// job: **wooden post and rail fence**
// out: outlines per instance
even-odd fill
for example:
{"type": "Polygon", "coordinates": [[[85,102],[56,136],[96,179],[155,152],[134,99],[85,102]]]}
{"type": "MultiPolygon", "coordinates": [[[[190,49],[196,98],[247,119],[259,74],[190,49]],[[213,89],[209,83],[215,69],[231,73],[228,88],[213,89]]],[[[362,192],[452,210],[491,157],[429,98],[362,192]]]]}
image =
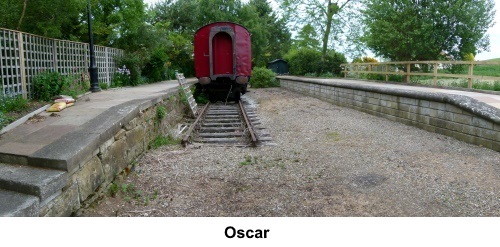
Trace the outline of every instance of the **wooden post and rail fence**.
{"type": "MultiPolygon", "coordinates": [[[[2,94],[8,94],[12,96],[21,95],[26,99],[31,95],[32,86],[34,77],[43,71],[56,71],[64,75],[72,75],[79,74],[88,78],[88,72],[90,56],[89,55],[89,44],[85,43],[54,39],[17,31],[0,28],[0,76],[2,83],[2,94]]],[[[123,50],[107,47],[99,46],[95,46],[95,53],[99,76],[99,82],[110,84],[113,76],[117,69],[117,64],[115,58],[123,56],[123,50]]]]}
{"type": "Polygon", "coordinates": [[[358,79],[361,74],[385,75],[385,82],[389,81],[389,75],[396,75],[403,76],[405,82],[411,82],[411,76],[428,76],[433,78],[433,85],[437,87],[438,81],[438,77],[455,78],[460,78],[467,79],[468,84],[468,88],[472,88],[473,80],[479,80],[500,81],[500,77],[492,76],[474,75],[474,67],[484,65],[498,65],[500,69],[500,62],[480,61],[402,61],[398,62],[386,62],[364,63],[355,63],[343,64],[339,65],[343,68],[344,77],[353,76],[358,79]],[[439,72],[446,69],[446,66],[458,66],[456,65],[466,66],[468,67],[467,74],[459,74],[445,73],[439,72]],[[427,70],[423,69],[426,65],[427,70]],[[432,73],[431,70],[428,68],[432,68],[432,73]]]}

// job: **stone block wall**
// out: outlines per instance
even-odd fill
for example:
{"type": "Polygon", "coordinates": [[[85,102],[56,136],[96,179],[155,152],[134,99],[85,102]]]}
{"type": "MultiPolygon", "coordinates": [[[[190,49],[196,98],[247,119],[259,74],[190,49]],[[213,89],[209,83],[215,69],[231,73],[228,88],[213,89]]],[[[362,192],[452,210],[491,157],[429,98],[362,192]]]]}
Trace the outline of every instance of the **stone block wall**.
{"type": "Polygon", "coordinates": [[[465,96],[402,90],[398,89],[376,87],[332,80],[283,76],[278,78],[282,87],[295,92],[308,95],[331,102],[337,105],[348,107],[377,116],[420,128],[428,131],[443,134],[469,143],[486,147],[500,152],[500,111],[496,108],[465,96]]]}
{"type": "MultiPolygon", "coordinates": [[[[154,99],[137,104],[138,111],[132,111],[122,119],[129,121],[122,124],[120,129],[109,134],[109,138],[105,140],[89,155],[80,162],[77,170],[68,174],[68,180],[66,185],[61,192],[54,196],[40,209],[40,216],[69,216],[75,213],[84,204],[89,204],[101,194],[106,192],[106,189],[120,173],[129,171],[134,161],[144,152],[148,149],[149,143],[159,135],[164,135],[170,133],[183,118],[186,108],[180,101],[177,90],[173,90],[159,99],[154,99]],[[167,115],[162,119],[158,119],[157,110],[160,107],[165,107],[167,115]]],[[[114,129],[111,125],[109,129],[114,129]]]]}

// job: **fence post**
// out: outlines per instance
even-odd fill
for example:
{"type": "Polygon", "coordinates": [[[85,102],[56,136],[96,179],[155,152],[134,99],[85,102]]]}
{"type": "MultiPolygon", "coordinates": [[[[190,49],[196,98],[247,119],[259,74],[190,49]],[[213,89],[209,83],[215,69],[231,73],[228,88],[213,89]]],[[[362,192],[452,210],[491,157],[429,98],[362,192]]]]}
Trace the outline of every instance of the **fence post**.
{"type": "Polygon", "coordinates": [[[385,78],[386,83],[387,82],[389,81],[388,78],[389,80],[388,76],[389,78],[388,71],[388,66],[390,65],[386,64],[385,67],[385,73],[386,71],[385,78]]]}
{"type": "Polygon", "coordinates": [[[356,79],[359,79],[359,71],[358,73],[359,69],[359,65],[356,65],[355,68],[356,75],[356,79]]]}
{"type": "Polygon", "coordinates": [[[109,56],[108,49],[108,47],[105,47],[104,51],[105,55],[105,68],[106,74],[105,83],[109,85],[110,84],[109,81],[109,72],[110,72],[108,56],[109,56]]]}
{"type": "Polygon", "coordinates": [[[347,63],[344,67],[344,78],[347,78],[347,68],[348,64],[347,63]]]}
{"type": "Polygon", "coordinates": [[[410,67],[411,67],[410,63],[408,63],[407,66],[406,81],[408,84],[410,81],[410,75],[411,71],[410,67]]]}
{"type": "Polygon", "coordinates": [[[472,84],[473,68],[473,63],[471,63],[469,64],[468,77],[469,75],[468,80],[468,88],[472,88],[472,84]]]}
{"type": "Polygon", "coordinates": [[[436,86],[437,86],[437,79],[438,65],[439,64],[435,63],[432,65],[434,66],[433,71],[433,85],[436,86]]]}
{"type": "Polygon", "coordinates": [[[20,61],[21,83],[22,91],[22,95],[23,99],[27,99],[27,95],[26,76],[25,60],[24,51],[23,40],[23,36],[22,32],[18,32],[18,42],[20,61]]]}
{"type": "Polygon", "coordinates": [[[64,72],[60,72],[59,69],[57,55],[58,55],[57,48],[57,42],[56,40],[52,40],[52,45],[53,67],[56,72],[58,72],[62,73],[64,72]]]}

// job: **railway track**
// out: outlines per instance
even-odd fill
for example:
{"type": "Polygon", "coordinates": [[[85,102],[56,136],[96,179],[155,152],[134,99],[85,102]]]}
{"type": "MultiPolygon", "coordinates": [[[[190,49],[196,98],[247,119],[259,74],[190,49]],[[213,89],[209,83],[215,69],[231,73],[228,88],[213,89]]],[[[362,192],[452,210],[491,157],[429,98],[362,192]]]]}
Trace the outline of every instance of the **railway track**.
{"type": "Polygon", "coordinates": [[[184,135],[182,143],[185,147],[189,142],[228,146],[257,146],[266,143],[268,144],[271,140],[270,136],[261,125],[260,121],[256,115],[255,109],[249,106],[245,99],[243,99],[237,102],[225,103],[220,102],[216,103],[208,103],[203,107],[195,121],[184,135]]]}

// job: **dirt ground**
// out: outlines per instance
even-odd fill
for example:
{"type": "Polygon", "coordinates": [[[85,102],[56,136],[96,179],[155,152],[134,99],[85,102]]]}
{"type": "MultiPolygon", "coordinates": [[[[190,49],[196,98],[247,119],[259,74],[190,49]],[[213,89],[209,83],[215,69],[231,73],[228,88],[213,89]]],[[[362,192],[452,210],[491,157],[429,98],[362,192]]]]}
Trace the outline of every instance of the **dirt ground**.
{"type": "Polygon", "coordinates": [[[500,153],[443,136],[332,104],[277,88],[269,89],[253,89],[245,96],[257,103],[257,111],[262,123],[273,139],[273,144],[255,148],[221,147],[198,144],[191,145],[184,149],[179,145],[165,146],[145,153],[128,176],[117,180],[108,188],[107,194],[76,215],[83,216],[500,216],[500,153]]]}

